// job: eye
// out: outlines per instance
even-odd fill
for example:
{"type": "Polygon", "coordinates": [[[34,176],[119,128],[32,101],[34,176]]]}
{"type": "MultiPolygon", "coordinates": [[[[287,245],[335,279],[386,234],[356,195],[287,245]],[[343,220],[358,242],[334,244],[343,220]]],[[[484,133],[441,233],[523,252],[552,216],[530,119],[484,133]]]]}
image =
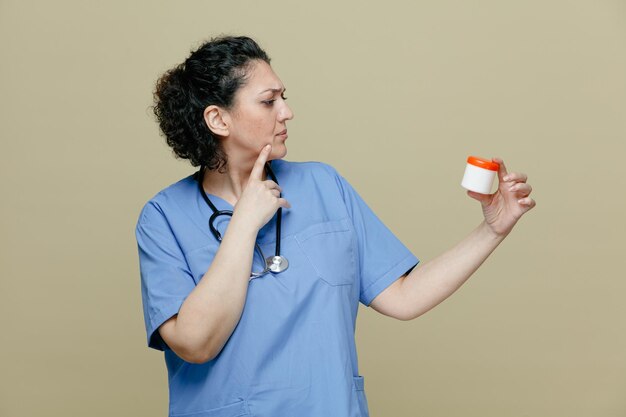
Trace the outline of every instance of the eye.
{"type": "MultiPolygon", "coordinates": [[[[261,103],[267,106],[272,106],[276,100],[277,99],[272,99],[268,100],[265,100],[261,101],[261,103]]],[[[283,94],[281,94],[282,101],[283,100],[287,100],[287,97],[283,94]]]]}

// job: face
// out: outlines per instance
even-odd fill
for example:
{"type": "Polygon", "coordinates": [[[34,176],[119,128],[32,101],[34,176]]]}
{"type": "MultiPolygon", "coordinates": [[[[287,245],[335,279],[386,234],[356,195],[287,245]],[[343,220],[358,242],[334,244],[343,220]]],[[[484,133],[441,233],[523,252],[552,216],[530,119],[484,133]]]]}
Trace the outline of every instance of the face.
{"type": "Polygon", "coordinates": [[[262,148],[269,143],[273,146],[269,159],[279,159],[284,157],[287,152],[285,142],[288,136],[286,122],[294,117],[293,113],[286,103],[285,90],[284,86],[269,64],[260,60],[253,63],[248,71],[246,83],[235,94],[233,107],[224,113],[224,120],[228,126],[228,135],[223,143],[229,159],[233,157],[243,160],[256,160],[262,148]]]}

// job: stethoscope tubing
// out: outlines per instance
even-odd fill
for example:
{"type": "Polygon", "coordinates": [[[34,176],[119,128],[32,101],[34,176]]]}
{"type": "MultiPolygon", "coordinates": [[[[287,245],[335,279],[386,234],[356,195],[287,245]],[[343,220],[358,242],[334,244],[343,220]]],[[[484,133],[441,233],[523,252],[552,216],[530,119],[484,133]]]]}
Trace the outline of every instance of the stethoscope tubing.
{"type": "MultiPolygon", "coordinates": [[[[281,206],[277,211],[276,233],[275,254],[272,260],[275,265],[271,264],[268,258],[266,259],[258,243],[255,241],[255,247],[262,259],[266,261],[265,268],[260,272],[256,272],[252,271],[250,279],[262,276],[270,272],[280,272],[288,267],[288,262],[285,258],[280,256],[282,208],[281,206]],[[277,270],[276,265],[281,265],[284,261],[285,266],[282,270],[279,266],[277,270]]],[[[217,241],[221,243],[222,239],[222,235],[217,229],[214,224],[215,220],[222,215],[226,215],[232,217],[234,211],[230,210],[218,210],[208,197],[203,187],[203,180],[206,167],[202,166],[196,175],[200,192],[204,200],[213,212],[210,217],[208,223],[210,230],[217,241]]],[[[269,162],[265,166],[267,173],[274,182],[278,184],[277,179],[271,168],[269,162]]]]}

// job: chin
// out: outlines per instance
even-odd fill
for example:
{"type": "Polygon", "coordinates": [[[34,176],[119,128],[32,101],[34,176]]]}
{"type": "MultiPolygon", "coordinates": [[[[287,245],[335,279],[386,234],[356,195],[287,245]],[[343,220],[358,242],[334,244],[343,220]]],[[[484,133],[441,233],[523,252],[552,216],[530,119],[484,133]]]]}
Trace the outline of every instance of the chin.
{"type": "Polygon", "coordinates": [[[287,148],[283,145],[272,149],[272,151],[268,159],[269,160],[283,159],[287,154],[287,148]]]}

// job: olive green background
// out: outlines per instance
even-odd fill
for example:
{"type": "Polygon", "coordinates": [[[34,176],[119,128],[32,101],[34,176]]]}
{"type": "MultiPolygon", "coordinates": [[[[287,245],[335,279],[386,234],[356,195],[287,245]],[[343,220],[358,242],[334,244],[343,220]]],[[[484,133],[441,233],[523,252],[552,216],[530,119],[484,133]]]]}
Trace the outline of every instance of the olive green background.
{"type": "Polygon", "coordinates": [[[350,181],[380,217],[423,262],[456,244],[482,220],[480,206],[459,187],[467,155],[502,156],[510,170],[527,172],[537,204],[468,283],[442,305],[412,322],[399,322],[361,306],[357,332],[360,364],[372,416],[510,416],[626,416],[626,282],[624,273],[626,193],[626,2],[604,0],[368,2],[53,1],[0,1],[0,237],[0,417],[61,416],[166,416],[168,399],[166,371],[161,353],[146,348],[134,227],[141,206],[159,190],[195,171],[187,162],[174,159],[159,133],[150,111],[152,89],[159,74],[183,60],[202,40],[223,33],[254,36],[273,58],[273,67],[285,84],[295,118],[289,125],[289,161],[321,160],[333,165],[350,181]]]}

